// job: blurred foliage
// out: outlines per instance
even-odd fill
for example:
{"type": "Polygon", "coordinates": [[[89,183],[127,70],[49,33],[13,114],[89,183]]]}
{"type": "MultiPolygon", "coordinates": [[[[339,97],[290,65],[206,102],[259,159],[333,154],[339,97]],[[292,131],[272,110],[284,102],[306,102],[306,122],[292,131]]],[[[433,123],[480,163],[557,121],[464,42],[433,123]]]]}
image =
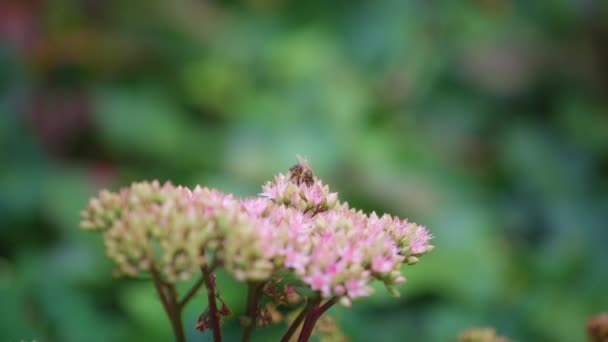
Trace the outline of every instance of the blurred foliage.
{"type": "MultiPolygon", "coordinates": [[[[413,269],[399,299],[390,298],[379,285],[377,296],[355,303],[353,309],[332,308],[335,323],[354,341],[446,341],[471,326],[493,326],[499,334],[521,341],[584,341],[586,317],[608,308],[608,226],[608,6],[601,0],[518,1],[510,0],[430,1],[286,1],[282,0],[196,1],[8,0],[0,4],[0,340],[81,341],[169,340],[169,325],[149,283],[114,279],[98,238],[77,230],[79,209],[102,187],[116,188],[135,180],[156,178],[190,186],[201,184],[240,194],[257,194],[260,183],[293,164],[296,152],[310,158],[318,174],[353,205],[369,210],[386,211],[427,224],[435,235],[436,250],[413,269]]],[[[243,286],[220,274],[221,294],[239,315],[244,294],[243,286]]],[[[201,294],[186,311],[189,339],[208,342],[211,336],[194,331],[195,320],[206,304],[201,294]]],[[[258,341],[275,340],[283,327],[259,329],[258,341]]],[[[239,337],[238,319],[226,322],[227,341],[239,337]]]]}

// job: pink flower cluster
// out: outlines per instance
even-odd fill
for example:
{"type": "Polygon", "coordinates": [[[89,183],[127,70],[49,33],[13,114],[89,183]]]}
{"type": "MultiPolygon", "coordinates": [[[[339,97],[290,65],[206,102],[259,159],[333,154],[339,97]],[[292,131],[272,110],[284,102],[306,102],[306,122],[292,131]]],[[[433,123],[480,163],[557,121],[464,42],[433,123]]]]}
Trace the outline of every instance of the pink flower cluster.
{"type": "Polygon", "coordinates": [[[280,174],[273,181],[264,185],[262,196],[271,199],[275,205],[274,210],[284,211],[290,208],[296,209],[298,214],[297,224],[286,225],[290,236],[280,250],[279,255],[283,257],[282,266],[295,272],[312,290],[317,291],[324,297],[340,296],[343,305],[349,305],[352,299],[370,295],[373,289],[369,285],[375,279],[382,281],[393,294],[397,294],[393,286],[406,281],[400,270],[403,263],[413,264],[418,261],[418,257],[434,249],[430,242],[431,236],[427,228],[386,214],[379,218],[374,212],[369,216],[360,211],[350,208],[347,203],[339,203],[336,193],[331,193],[328,188],[315,178],[312,184],[293,182],[290,177],[280,174]]]}
{"type": "Polygon", "coordinates": [[[167,183],[161,186],[157,181],[135,183],[115,194],[104,189],[97,198],[93,198],[83,212],[81,225],[83,229],[103,232],[107,256],[116,263],[119,273],[134,276],[156,269],[170,282],[189,279],[192,273],[198,272],[199,267],[207,263],[207,258],[202,247],[216,249],[223,235],[217,222],[217,218],[235,211],[234,198],[214,190],[197,187],[193,190],[167,183]]]}
{"type": "Polygon", "coordinates": [[[274,177],[274,182],[268,182],[262,187],[263,191],[260,196],[270,199],[276,204],[295,208],[303,212],[316,212],[325,211],[336,206],[338,199],[338,193],[330,193],[328,185],[323,185],[322,181],[315,179],[311,186],[303,182],[299,184],[292,181],[286,175],[280,174],[274,177]]]}
{"type": "Polygon", "coordinates": [[[119,272],[133,277],[156,269],[168,282],[186,280],[202,266],[223,266],[240,281],[264,282],[284,272],[293,272],[300,283],[327,298],[337,296],[344,305],[349,305],[353,299],[370,295],[372,291],[370,284],[373,280],[381,280],[392,293],[396,294],[395,285],[406,281],[401,270],[403,264],[415,264],[420,256],[432,250],[430,232],[424,227],[386,214],[379,217],[374,213],[367,215],[339,202],[337,193],[330,192],[329,187],[313,176],[312,171],[307,163],[301,162],[286,175],[280,174],[263,186],[261,197],[240,199],[214,190],[198,187],[192,190],[167,184],[161,186],[158,182],[137,183],[116,193],[102,191],[98,197],[92,199],[83,213],[82,228],[103,232],[107,254],[117,264],[119,272]]]}

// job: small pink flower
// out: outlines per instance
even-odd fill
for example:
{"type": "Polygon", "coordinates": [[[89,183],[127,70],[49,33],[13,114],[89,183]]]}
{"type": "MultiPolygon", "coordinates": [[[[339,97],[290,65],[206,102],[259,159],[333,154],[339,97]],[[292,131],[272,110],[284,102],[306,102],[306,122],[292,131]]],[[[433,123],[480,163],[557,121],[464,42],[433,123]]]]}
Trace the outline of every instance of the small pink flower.
{"type": "Polygon", "coordinates": [[[286,267],[294,269],[298,273],[304,273],[305,268],[309,260],[308,256],[303,254],[296,251],[291,247],[288,247],[284,253],[285,257],[285,261],[284,262],[286,267]]]}
{"type": "Polygon", "coordinates": [[[332,232],[328,232],[324,234],[321,237],[321,238],[323,242],[327,242],[332,239],[333,235],[333,233],[332,232]]]}
{"type": "Polygon", "coordinates": [[[212,217],[215,214],[216,210],[215,208],[211,206],[208,206],[203,209],[203,214],[208,217],[212,217]]]}
{"type": "Polygon", "coordinates": [[[334,263],[330,263],[325,269],[328,274],[335,275],[339,270],[339,264],[335,262],[334,263]]]}
{"type": "Polygon", "coordinates": [[[317,271],[311,276],[303,278],[304,282],[308,283],[313,291],[320,291],[325,297],[330,295],[330,286],[331,279],[328,275],[321,273],[317,271]]]}
{"type": "Polygon", "coordinates": [[[418,254],[423,253],[427,250],[429,241],[431,237],[426,227],[418,226],[411,239],[410,243],[410,247],[413,254],[418,254]]]}
{"type": "Polygon", "coordinates": [[[274,182],[269,182],[262,187],[263,192],[258,195],[272,200],[275,200],[281,197],[285,191],[289,183],[285,176],[282,174],[280,174],[275,177],[274,182]]]}
{"type": "Polygon", "coordinates": [[[360,251],[349,246],[350,247],[342,249],[340,254],[343,260],[348,263],[360,263],[362,260],[361,252],[360,251]]]}
{"type": "Polygon", "coordinates": [[[324,199],[325,199],[325,195],[322,188],[317,184],[319,183],[315,183],[313,186],[309,187],[304,187],[303,189],[304,197],[305,195],[307,201],[311,202],[315,207],[321,204],[324,199]]]}
{"type": "Polygon", "coordinates": [[[370,292],[366,285],[364,280],[358,279],[351,279],[347,281],[346,280],[345,287],[346,291],[351,298],[361,297],[369,295],[370,292]]]}
{"type": "Polygon", "coordinates": [[[392,270],[394,266],[394,264],[391,260],[384,256],[375,256],[372,261],[372,270],[375,272],[382,273],[386,273],[392,270]]]}
{"type": "Polygon", "coordinates": [[[268,205],[268,203],[266,200],[262,199],[252,198],[254,199],[247,199],[241,200],[241,203],[246,211],[247,212],[253,217],[259,217],[266,209],[268,205]]]}

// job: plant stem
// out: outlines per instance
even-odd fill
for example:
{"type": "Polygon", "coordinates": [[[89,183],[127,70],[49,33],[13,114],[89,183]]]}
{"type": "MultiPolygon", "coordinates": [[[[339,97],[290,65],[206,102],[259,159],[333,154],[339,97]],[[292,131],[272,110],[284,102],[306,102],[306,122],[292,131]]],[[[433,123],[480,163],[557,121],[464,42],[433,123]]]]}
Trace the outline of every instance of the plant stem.
{"type": "Polygon", "coordinates": [[[174,286],[171,284],[165,284],[162,280],[157,270],[152,267],[151,272],[155,288],[171,324],[171,325],[176,342],[186,342],[181,316],[181,309],[177,302],[177,293],[174,286]]]}
{"type": "Polygon", "coordinates": [[[317,296],[318,297],[309,298],[305,306],[295,319],[291,324],[281,340],[281,342],[288,342],[311,310],[317,306],[321,302],[321,298],[317,296]]]}
{"type": "Polygon", "coordinates": [[[192,287],[182,299],[178,303],[180,308],[183,308],[192,297],[197,293],[200,288],[204,283],[204,279],[202,276],[192,287]]]}
{"type": "Polygon", "coordinates": [[[257,323],[258,307],[261,295],[261,291],[264,285],[264,283],[249,282],[248,285],[247,301],[246,312],[246,316],[248,317],[248,321],[244,328],[243,332],[242,341],[245,342],[249,342],[254,329],[257,323]]]}
{"type": "Polygon", "coordinates": [[[172,322],[175,326],[174,329],[181,335],[176,339],[179,341],[186,341],[185,334],[183,327],[182,316],[182,308],[179,304],[177,291],[175,285],[171,283],[165,286],[169,292],[169,300],[171,304],[173,314],[173,318],[172,322]]]}
{"type": "Polygon", "coordinates": [[[213,333],[214,341],[217,342],[221,342],[222,340],[221,332],[220,327],[220,317],[217,306],[216,299],[215,286],[216,288],[215,279],[215,275],[211,272],[207,266],[202,266],[201,270],[203,274],[203,281],[206,287],[207,291],[208,305],[209,313],[209,320],[211,329],[213,333]]]}
{"type": "Polygon", "coordinates": [[[298,342],[307,342],[311,336],[314,326],[321,315],[326,311],[334,304],[337,302],[337,297],[333,297],[330,299],[321,306],[316,306],[318,307],[313,308],[307,316],[299,336],[298,342]]]}

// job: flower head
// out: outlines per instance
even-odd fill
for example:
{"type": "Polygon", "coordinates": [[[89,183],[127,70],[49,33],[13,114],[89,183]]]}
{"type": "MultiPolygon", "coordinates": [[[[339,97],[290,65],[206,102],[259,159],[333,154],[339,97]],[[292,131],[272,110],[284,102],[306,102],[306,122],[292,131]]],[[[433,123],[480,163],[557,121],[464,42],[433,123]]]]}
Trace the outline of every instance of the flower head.
{"type": "Polygon", "coordinates": [[[119,273],[135,277],[149,271],[153,268],[157,269],[167,281],[188,280],[193,272],[197,272],[200,266],[206,263],[204,248],[214,249],[218,248],[220,238],[218,226],[224,216],[228,216],[236,204],[230,195],[225,195],[217,191],[198,187],[192,190],[167,183],[161,186],[158,181],[134,183],[129,188],[123,188],[117,193],[101,192],[99,197],[92,199],[82,214],[83,219],[81,226],[85,229],[97,230],[103,232],[107,255],[116,263],[119,273]]]}
{"type": "Polygon", "coordinates": [[[324,297],[339,297],[342,304],[349,305],[356,298],[370,296],[373,292],[371,281],[381,280],[392,294],[396,294],[395,285],[405,282],[401,265],[417,263],[419,257],[434,249],[430,243],[431,235],[426,227],[386,214],[380,216],[373,212],[368,215],[339,201],[337,194],[315,176],[308,162],[300,159],[287,175],[279,174],[263,186],[259,197],[239,199],[212,189],[198,187],[191,189],[166,183],[162,185],[157,181],[136,183],[115,193],[103,190],[82,212],[82,228],[103,233],[107,255],[115,262],[120,273],[135,277],[155,269],[167,282],[186,281],[202,266],[222,266],[239,281],[267,282],[280,274],[290,272],[295,275],[296,283],[304,284],[324,297]]]}

